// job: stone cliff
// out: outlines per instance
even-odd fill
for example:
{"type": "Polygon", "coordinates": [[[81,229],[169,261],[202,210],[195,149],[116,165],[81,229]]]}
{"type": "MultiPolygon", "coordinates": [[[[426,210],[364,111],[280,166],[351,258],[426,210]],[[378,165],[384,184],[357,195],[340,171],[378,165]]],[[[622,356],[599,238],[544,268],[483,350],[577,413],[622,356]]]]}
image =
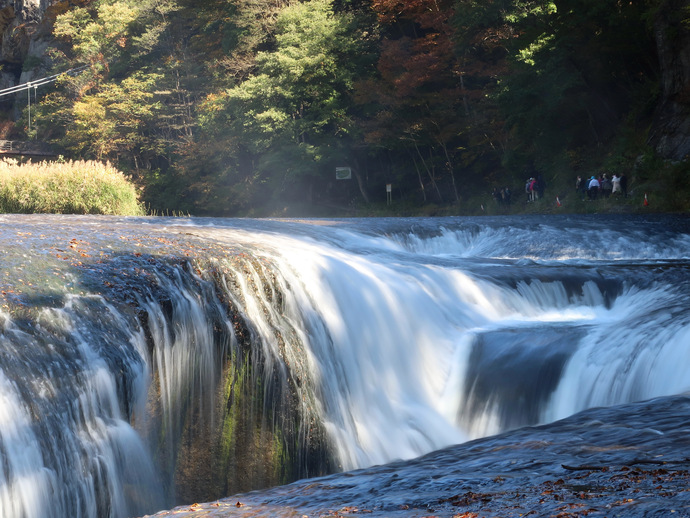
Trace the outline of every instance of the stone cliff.
{"type": "Polygon", "coordinates": [[[654,32],[660,64],[660,98],[650,133],[649,142],[663,158],[677,161],[686,159],[690,153],[690,30],[688,10],[690,6],[690,0],[668,0],[663,2],[657,14],[654,26],[654,32]]]}
{"type": "Polygon", "coordinates": [[[0,73],[0,88],[5,88],[31,79],[37,73],[45,71],[47,57],[46,52],[50,42],[50,33],[45,24],[47,11],[53,4],[68,3],[63,1],[39,0],[0,0],[0,62],[2,66],[0,73]]]}

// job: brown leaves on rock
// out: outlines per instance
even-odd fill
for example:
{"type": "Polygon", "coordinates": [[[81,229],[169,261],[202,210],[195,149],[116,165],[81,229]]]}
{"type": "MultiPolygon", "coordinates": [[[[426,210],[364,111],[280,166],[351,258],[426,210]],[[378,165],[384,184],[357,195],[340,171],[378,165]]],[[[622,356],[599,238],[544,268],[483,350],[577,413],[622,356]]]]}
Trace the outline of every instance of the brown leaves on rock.
{"type": "Polygon", "coordinates": [[[488,502],[492,500],[492,496],[487,493],[474,493],[469,491],[461,495],[456,495],[441,501],[443,502],[447,502],[455,506],[460,506],[467,507],[473,504],[480,503],[484,503],[488,502]]]}

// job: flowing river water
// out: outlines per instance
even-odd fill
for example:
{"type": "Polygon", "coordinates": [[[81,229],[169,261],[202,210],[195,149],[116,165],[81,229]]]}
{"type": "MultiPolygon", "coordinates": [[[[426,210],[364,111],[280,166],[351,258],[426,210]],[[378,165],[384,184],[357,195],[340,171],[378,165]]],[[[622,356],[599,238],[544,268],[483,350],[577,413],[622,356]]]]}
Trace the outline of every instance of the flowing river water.
{"type": "Polygon", "coordinates": [[[477,218],[315,220],[257,220],[0,215],[0,302],[0,518],[133,516],[271,486],[282,486],[266,493],[292,511],[266,511],[264,516],[320,513],[319,501],[325,508],[358,496],[368,511],[393,514],[380,487],[440,501],[448,477],[461,486],[474,477],[505,478],[509,464],[534,464],[534,451],[524,445],[542,442],[545,432],[560,437],[561,454],[588,435],[605,436],[622,451],[662,436],[681,442],[688,433],[688,405],[682,394],[690,388],[690,219],[682,216],[552,216],[477,218]],[[523,445],[490,462],[476,455],[499,449],[509,430],[523,445]],[[320,486],[283,486],[293,480],[330,475],[320,486]],[[418,484],[435,469],[435,483],[418,484]],[[586,409],[603,414],[570,417],[586,409]],[[447,449],[456,444],[469,444],[465,450],[447,449]]]}

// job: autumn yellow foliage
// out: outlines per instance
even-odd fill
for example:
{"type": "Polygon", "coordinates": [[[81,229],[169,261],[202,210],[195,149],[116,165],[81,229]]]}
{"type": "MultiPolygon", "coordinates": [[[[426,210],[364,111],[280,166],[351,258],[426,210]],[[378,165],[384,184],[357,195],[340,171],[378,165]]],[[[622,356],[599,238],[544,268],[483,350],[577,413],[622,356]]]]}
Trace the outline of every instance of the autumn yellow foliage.
{"type": "Polygon", "coordinates": [[[137,189],[121,172],[109,164],[95,161],[63,161],[20,164],[17,160],[3,159],[0,163],[0,213],[51,213],[76,214],[141,215],[145,213],[142,203],[138,200],[137,189]]]}

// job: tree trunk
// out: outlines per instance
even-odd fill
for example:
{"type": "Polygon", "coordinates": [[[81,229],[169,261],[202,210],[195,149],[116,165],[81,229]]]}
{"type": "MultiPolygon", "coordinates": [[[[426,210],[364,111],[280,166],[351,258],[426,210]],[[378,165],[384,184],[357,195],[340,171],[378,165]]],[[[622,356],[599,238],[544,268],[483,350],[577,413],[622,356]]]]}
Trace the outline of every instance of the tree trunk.
{"type": "Polygon", "coordinates": [[[439,201],[443,202],[443,198],[434,177],[433,172],[429,168],[420,151],[416,142],[413,140],[414,145],[418,155],[430,179],[432,185],[437,194],[439,201]]]}
{"type": "Polygon", "coordinates": [[[420,169],[419,168],[416,160],[413,154],[406,147],[415,167],[415,169],[417,173],[418,179],[423,197],[423,202],[426,203],[427,201],[427,197],[425,188],[420,169]]]}
{"type": "Polygon", "coordinates": [[[360,173],[359,161],[354,157],[353,162],[355,166],[352,170],[358,185],[359,190],[363,198],[368,205],[370,200],[366,187],[365,183],[360,173]]]}
{"type": "Polygon", "coordinates": [[[455,180],[453,164],[449,155],[447,147],[445,143],[439,141],[439,143],[443,150],[447,161],[447,165],[451,178],[453,190],[456,202],[460,201],[455,180]]]}

